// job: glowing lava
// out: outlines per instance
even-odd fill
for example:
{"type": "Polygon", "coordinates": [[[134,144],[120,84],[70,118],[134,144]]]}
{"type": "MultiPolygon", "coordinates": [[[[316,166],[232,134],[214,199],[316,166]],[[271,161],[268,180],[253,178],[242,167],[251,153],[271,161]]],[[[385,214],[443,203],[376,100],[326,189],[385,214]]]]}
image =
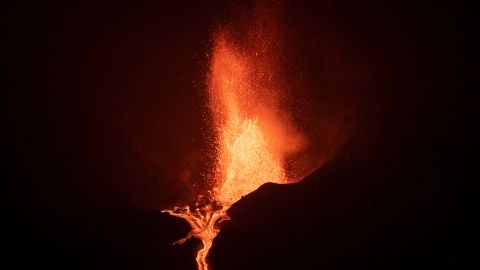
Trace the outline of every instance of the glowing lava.
{"type": "Polygon", "coordinates": [[[214,35],[214,43],[208,78],[208,103],[211,113],[213,128],[212,142],[215,146],[216,163],[213,178],[212,188],[207,197],[200,197],[194,205],[163,211],[173,215],[185,219],[193,229],[187,236],[175,243],[183,243],[192,236],[201,239],[203,246],[197,254],[196,260],[199,270],[208,270],[207,256],[213,241],[219,232],[218,223],[229,218],[226,212],[231,205],[246,195],[254,191],[267,182],[283,184],[288,182],[285,166],[286,157],[300,150],[306,144],[303,136],[299,134],[288,119],[288,114],[283,107],[284,94],[278,72],[279,66],[276,48],[277,42],[276,28],[268,16],[259,16],[253,26],[241,36],[225,27],[214,35]]]}
{"type": "Polygon", "coordinates": [[[163,212],[185,219],[190,225],[192,229],[187,236],[174,243],[175,244],[182,244],[191,237],[195,237],[201,240],[203,247],[198,252],[196,258],[197,265],[199,270],[209,270],[206,258],[211,247],[214,239],[220,231],[216,224],[224,220],[228,220],[229,218],[226,213],[226,208],[217,204],[211,203],[201,205],[197,202],[194,207],[187,206],[185,207],[176,207],[172,210],[164,210],[163,212]]]}

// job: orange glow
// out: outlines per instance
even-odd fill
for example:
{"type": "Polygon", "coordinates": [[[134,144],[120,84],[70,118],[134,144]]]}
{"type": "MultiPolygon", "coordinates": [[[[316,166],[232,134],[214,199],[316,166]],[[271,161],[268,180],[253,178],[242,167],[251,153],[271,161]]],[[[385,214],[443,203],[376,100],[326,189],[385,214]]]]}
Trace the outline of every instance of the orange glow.
{"type": "Polygon", "coordinates": [[[266,182],[285,183],[285,174],[279,157],[274,155],[269,148],[268,141],[266,137],[258,125],[258,120],[244,119],[246,120],[233,122],[229,128],[224,131],[224,143],[223,156],[220,157],[220,169],[224,166],[225,170],[221,170],[224,181],[219,181],[219,188],[216,199],[225,205],[231,205],[245,195],[255,190],[266,182]]]}
{"type": "Polygon", "coordinates": [[[275,112],[274,108],[269,108],[275,101],[275,93],[260,83],[255,81],[256,61],[251,59],[249,55],[242,51],[232,43],[227,40],[227,34],[223,32],[217,35],[210,72],[209,83],[209,96],[215,124],[217,143],[217,158],[216,179],[214,193],[214,199],[223,205],[229,206],[245,195],[255,190],[266,182],[286,183],[282,154],[277,149],[268,135],[274,136],[275,130],[268,131],[266,125],[262,125],[262,116],[266,114],[260,112],[270,110],[275,112]],[[263,97],[268,103],[262,102],[263,97]]]}
{"type": "Polygon", "coordinates": [[[226,28],[216,32],[207,80],[208,90],[208,100],[214,133],[211,137],[216,159],[214,168],[212,189],[203,202],[190,206],[163,211],[172,215],[183,218],[191,225],[193,231],[176,243],[183,243],[192,236],[201,239],[203,246],[197,254],[196,260],[199,270],[208,270],[207,256],[214,239],[219,232],[218,223],[229,218],[226,212],[229,207],[244,196],[254,191],[267,182],[284,184],[289,182],[285,169],[286,157],[301,150],[305,145],[305,139],[293,126],[283,105],[285,94],[278,72],[279,68],[278,53],[275,49],[276,42],[276,33],[274,28],[267,28],[270,22],[258,21],[241,40],[231,38],[232,33],[226,28]]]}

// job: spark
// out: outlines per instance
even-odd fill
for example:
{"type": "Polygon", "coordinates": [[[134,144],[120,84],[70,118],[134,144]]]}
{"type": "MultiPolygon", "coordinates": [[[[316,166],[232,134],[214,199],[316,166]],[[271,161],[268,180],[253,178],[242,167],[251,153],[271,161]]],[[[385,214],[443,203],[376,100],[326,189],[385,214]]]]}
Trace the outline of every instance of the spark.
{"type": "Polygon", "coordinates": [[[285,184],[289,181],[285,169],[285,159],[288,154],[294,153],[302,148],[302,136],[289,131],[291,124],[281,117],[287,113],[282,106],[283,86],[277,75],[278,63],[275,47],[276,29],[273,21],[262,17],[250,29],[242,42],[234,41],[228,28],[223,28],[216,32],[207,80],[208,105],[213,120],[214,134],[210,137],[215,146],[214,153],[216,158],[213,175],[214,184],[207,197],[200,196],[194,205],[162,211],[184,219],[190,224],[192,231],[174,244],[181,244],[192,237],[200,239],[203,247],[197,252],[196,261],[199,270],[209,270],[207,256],[215,238],[220,231],[219,223],[230,219],[226,212],[233,204],[244,196],[254,191],[267,182],[285,184]]]}

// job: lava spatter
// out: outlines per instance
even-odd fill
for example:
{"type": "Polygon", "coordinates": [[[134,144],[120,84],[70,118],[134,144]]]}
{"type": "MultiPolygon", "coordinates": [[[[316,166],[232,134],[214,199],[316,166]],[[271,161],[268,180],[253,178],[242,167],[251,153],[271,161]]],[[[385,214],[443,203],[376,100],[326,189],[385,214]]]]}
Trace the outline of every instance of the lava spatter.
{"type": "Polygon", "coordinates": [[[175,243],[181,244],[191,237],[201,239],[203,247],[197,253],[196,261],[199,270],[209,270],[207,256],[214,240],[220,230],[217,224],[228,219],[227,211],[229,207],[244,196],[254,191],[267,182],[282,184],[288,183],[289,180],[285,171],[285,161],[287,156],[297,152],[304,146],[305,138],[297,132],[293,132],[292,123],[285,118],[288,112],[283,104],[285,98],[284,87],[279,74],[278,30],[274,20],[268,16],[262,16],[261,9],[256,19],[246,32],[238,36],[235,27],[223,27],[215,33],[207,80],[208,107],[210,111],[214,133],[210,136],[214,149],[215,162],[213,173],[213,184],[208,196],[201,197],[192,205],[162,211],[186,220],[192,228],[190,234],[175,243]]]}

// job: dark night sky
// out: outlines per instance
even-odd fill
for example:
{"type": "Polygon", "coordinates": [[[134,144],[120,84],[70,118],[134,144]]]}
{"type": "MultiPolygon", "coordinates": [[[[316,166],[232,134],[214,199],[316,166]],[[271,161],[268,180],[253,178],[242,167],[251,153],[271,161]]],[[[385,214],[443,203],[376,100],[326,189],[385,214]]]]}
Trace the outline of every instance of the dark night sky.
{"type": "MultiPolygon", "coordinates": [[[[7,56],[6,117],[8,185],[13,184],[13,192],[8,192],[7,244],[6,263],[16,268],[45,267],[52,269],[88,268],[119,269],[195,269],[194,254],[199,241],[192,240],[176,248],[170,245],[189,231],[184,221],[159,213],[160,209],[192,198],[191,179],[202,170],[201,158],[206,148],[204,115],[205,109],[202,94],[212,31],[245,5],[205,1],[167,5],[161,1],[98,4],[83,1],[68,4],[15,3],[5,8],[7,56]]],[[[345,142],[330,161],[299,184],[278,186],[268,184],[241,200],[230,209],[231,221],[226,222],[212,249],[210,258],[213,269],[342,269],[351,266],[385,266],[396,268],[447,266],[458,270],[460,265],[478,263],[480,224],[477,209],[473,212],[474,192],[467,192],[473,160],[474,99],[470,97],[470,78],[471,22],[467,16],[468,8],[458,1],[404,1],[396,4],[368,1],[293,1],[284,3],[283,22],[287,43],[291,49],[288,79],[309,92],[314,118],[335,121],[348,118],[353,124],[345,142]]]]}

